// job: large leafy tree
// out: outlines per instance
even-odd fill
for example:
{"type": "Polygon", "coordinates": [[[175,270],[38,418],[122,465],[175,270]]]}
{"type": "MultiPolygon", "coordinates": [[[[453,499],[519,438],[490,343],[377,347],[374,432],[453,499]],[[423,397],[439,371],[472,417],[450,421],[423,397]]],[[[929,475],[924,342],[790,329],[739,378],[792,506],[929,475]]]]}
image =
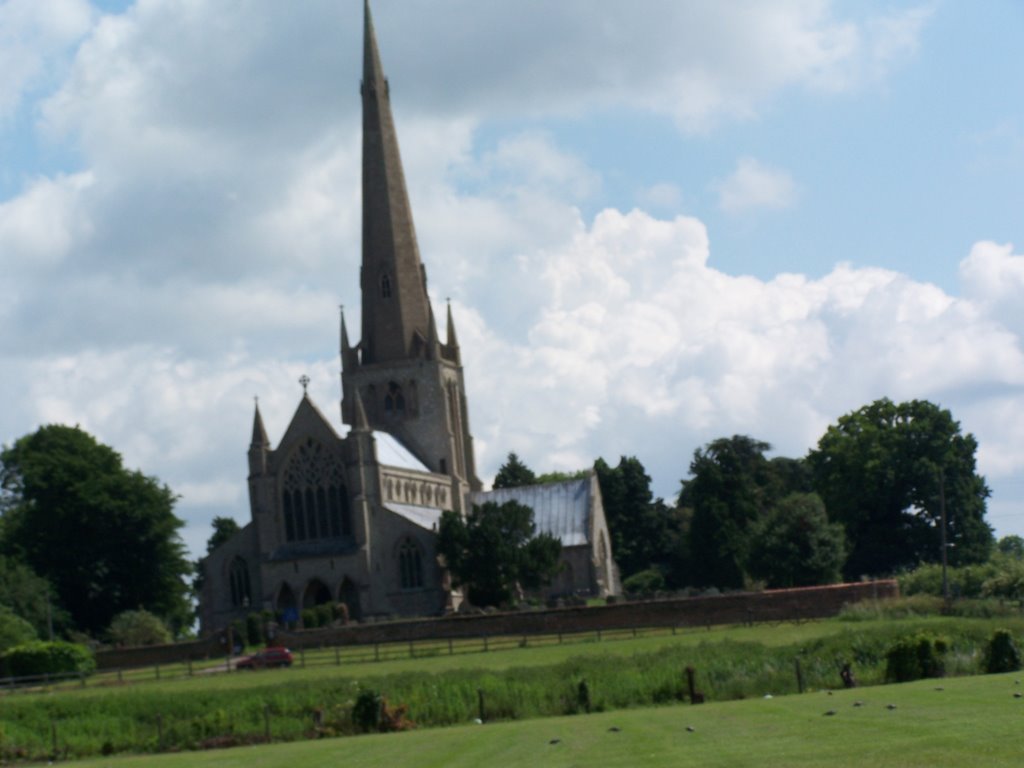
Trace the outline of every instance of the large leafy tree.
{"type": "Polygon", "coordinates": [[[654,566],[669,570],[679,541],[678,525],[673,512],[660,498],[654,498],[651,488],[651,479],[641,462],[635,457],[622,456],[617,466],[613,467],[602,459],[596,461],[594,467],[598,478],[607,522],[612,542],[612,552],[624,579],[654,566]]]}
{"type": "Polygon", "coordinates": [[[783,588],[833,583],[839,580],[845,556],[843,528],[838,523],[829,523],[824,505],[816,494],[795,493],[783,498],[752,526],[745,568],[752,577],[764,580],[769,588],[783,588]]]}
{"type": "Polygon", "coordinates": [[[495,606],[513,603],[517,586],[529,590],[538,589],[553,578],[557,571],[561,549],[559,540],[547,533],[537,535],[532,509],[515,501],[499,504],[492,502],[476,505],[465,519],[457,512],[447,511],[442,514],[438,532],[437,549],[444,558],[455,585],[467,587],[470,602],[479,606],[495,606]]]}
{"type": "Polygon", "coordinates": [[[66,611],[58,604],[56,595],[50,584],[25,564],[11,557],[0,555],[0,606],[5,606],[31,625],[40,638],[48,638],[51,630],[59,634],[70,626],[70,619],[66,611]]]}
{"type": "MultiPolygon", "coordinates": [[[[690,467],[691,478],[683,481],[678,503],[679,508],[692,510],[689,543],[692,581],[697,585],[736,588],[744,585],[745,573],[743,565],[749,550],[750,529],[774,503],[785,486],[764,453],[772,447],[767,443],[744,435],[736,435],[730,438],[720,438],[695,451],[690,467]]],[[[793,468],[786,464],[787,473],[793,468]]]]}
{"type": "Polygon", "coordinates": [[[512,452],[508,454],[506,462],[500,467],[493,484],[493,488],[497,489],[504,488],[519,487],[534,484],[536,480],[535,473],[520,460],[516,453],[512,452]]]}
{"type": "Polygon", "coordinates": [[[824,501],[831,519],[845,526],[849,556],[843,572],[848,578],[889,573],[921,563],[941,560],[941,511],[945,506],[949,561],[957,565],[985,561],[992,549],[992,531],[984,519],[989,490],[975,467],[976,440],[971,434],[964,435],[949,411],[927,401],[918,400],[897,404],[883,398],[842,417],[824,435],[808,458],[813,472],[815,488],[824,501]]]}
{"type": "Polygon", "coordinates": [[[173,513],[175,494],[155,479],[125,468],[119,454],[77,427],[50,425],[22,438],[0,453],[0,484],[5,495],[1,544],[5,553],[21,560],[53,585],[60,603],[67,609],[77,629],[98,634],[122,610],[147,608],[179,628],[190,621],[187,578],[191,568],[178,532],[183,523],[173,513]]]}

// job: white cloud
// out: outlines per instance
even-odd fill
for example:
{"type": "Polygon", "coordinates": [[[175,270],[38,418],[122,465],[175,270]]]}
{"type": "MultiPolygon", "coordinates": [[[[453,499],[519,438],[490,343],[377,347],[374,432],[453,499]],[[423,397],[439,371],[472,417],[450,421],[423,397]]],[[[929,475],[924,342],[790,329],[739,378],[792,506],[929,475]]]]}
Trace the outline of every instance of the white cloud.
{"type": "Polygon", "coordinates": [[[5,0],[0,6],[0,79],[0,119],[8,117],[17,109],[26,93],[45,84],[46,79],[55,77],[75,44],[90,28],[94,16],[89,4],[84,0],[5,0]]]}
{"type": "MultiPolygon", "coordinates": [[[[958,297],[889,270],[838,265],[819,279],[789,273],[766,280],[728,275],[709,266],[711,247],[703,221],[678,213],[680,191],[668,183],[639,193],[639,200],[664,212],[606,210],[585,221],[578,207],[611,185],[552,135],[527,128],[481,138],[479,116],[568,115],[633,107],[669,116],[684,130],[705,131],[722,121],[751,119],[783,88],[852,88],[869,76],[867,60],[895,61],[913,48],[925,17],[876,24],[867,18],[842,18],[824,2],[702,3],[650,0],[642,8],[611,3],[595,14],[591,1],[439,4],[434,0],[375,4],[421,245],[436,303],[451,294],[467,369],[472,420],[482,475],[492,474],[510,449],[539,469],[580,467],[599,455],[639,454],[664,495],[673,493],[695,447],[715,437],[741,431],[772,442],[785,454],[800,455],[838,415],[880,396],[935,398],[982,438],[983,469],[1004,476],[1022,469],[1013,410],[1024,411],[1019,319],[1024,269],[1008,247],[979,243],[961,266],[965,295],[958,297]]],[[[0,281],[5,333],[0,340],[0,440],[9,441],[47,421],[78,423],[180,492],[192,548],[199,552],[215,513],[246,519],[245,455],[256,393],[273,441],[280,438],[299,398],[298,375],[309,373],[313,397],[337,425],[337,303],[357,304],[359,258],[358,11],[327,0],[310,0],[299,14],[290,5],[232,0],[210,4],[146,0],[122,16],[102,18],[78,50],[71,75],[39,110],[51,137],[68,136],[81,149],[82,171],[33,181],[0,207],[0,260],[18,282],[0,281]]],[[[719,190],[724,209],[738,211],[794,205],[797,187],[787,173],[747,158],[719,190]]],[[[11,90],[22,95],[40,69],[11,90]]],[[[355,306],[348,313],[352,335],[358,335],[355,306]]],[[[31,43],[37,61],[49,43],[31,43]]]]}
{"type": "Polygon", "coordinates": [[[718,204],[721,209],[729,213],[739,213],[757,209],[781,209],[791,207],[795,202],[797,194],[796,185],[789,173],[783,170],[769,167],[750,157],[739,158],[735,169],[731,175],[715,185],[718,193],[718,204]]]}

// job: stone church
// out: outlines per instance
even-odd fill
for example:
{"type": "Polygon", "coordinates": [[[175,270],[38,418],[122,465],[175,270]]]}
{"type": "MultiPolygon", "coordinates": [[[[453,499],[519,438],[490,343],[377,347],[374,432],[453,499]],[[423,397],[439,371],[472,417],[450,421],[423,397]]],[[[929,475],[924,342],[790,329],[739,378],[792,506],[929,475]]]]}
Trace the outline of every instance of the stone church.
{"type": "Polygon", "coordinates": [[[460,601],[435,553],[436,530],[443,510],[467,513],[473,504],[515,499],[533,508],[538,531],[549,531],[563,542],[561,571],[544,595],[582,594],[603,596],[620,590],[596,476],[525,488],[484,491],[476,473],[463,367],[451,309],[447,309],[445,339],[440,339],[417,243],[385,78],[367,2],[364,23],[362,198],[361,339],[353,346],[343,316],[341,322],[341,421],[350,428],[344,438],[305,393],[278,446],[272,448],[257,405],[248,457],[251,522],[202,561],[204,580],[199,604],[202,632],[214,631],[256,610],[271,609],[282,621],[296,622],[304,608],[343,601],[354,619],[436,615],[456,609],[460,601]]]}

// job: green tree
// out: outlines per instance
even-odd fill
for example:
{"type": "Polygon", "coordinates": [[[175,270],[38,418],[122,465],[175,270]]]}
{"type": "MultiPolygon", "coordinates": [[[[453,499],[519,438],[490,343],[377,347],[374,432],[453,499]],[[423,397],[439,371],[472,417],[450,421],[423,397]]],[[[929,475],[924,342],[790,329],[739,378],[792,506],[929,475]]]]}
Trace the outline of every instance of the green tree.
{"type": "Polygon", "coordinates": [[[1008,535],[999,539],[996,545],[998,552],[1006,557],[1018,560],[1024,559],[1024,538],[1018,535],[1008,535]]]}
{"type": "Polygon", "coordinates": [[[56,633],[61,633],[70,626],[70,618],[66,610],[58,604],[55,592],[47,580],[41,577],[26,565],[12,557],[0,555],[0,605],[6,606],[19,616],[29,622],[40,638],[48,638],[51,626],[56,633]]]}
{"type": "Polygon", "coordinates": [[[170,632],[162,620],[157,616],[145,610],[129,610],[116,615],[111,623],[107,633],[111,642],[119,646],[142,646],[169,643],[172,639],[170,632]]]}
{"type": "Polygon", "coordinates": [[[950,412],[927,401],[918,400],[897,404],[883,398],[840,418],[823,436],[807,458],[813,470],[815,489],[824,501],[830,518],[845,527],[849,556],[843,572],[847,578],[891,573],[925,562],[941,560],[941,510],[944,505],[950,564],[985,562],[992,550],[993,534],[984,517],[989,489],[975,470],[976,439],[970,434],[963,435],[950,412]]]}
{"type": "Polygon", "coordinates": [[[242,529],[234,519],[229,517],[215,516],[212,521],[213,532],[207,541],[206,546],[207,554],[211,553],[242,529]]]}
{"type": "Polygon", "coordinates": [[[16,614],[8,606],[0,605],[0,654],[13,647],[39,639],[38,635],[32,625],[16,614]]]}
{"type": "Polygon", "coordinates": [[[536,477],[534,472],[523,463],[515,453],[511,451],[508,455],[506,462],[500,467],[493,484],[494,489],[517,487],[536,484],[536,477]]]}
{"type": "Polygon", "coordinates": [[[655,566],[667,569],[666,563],[671,561],[679,539],[677,528],[673,526],[675,516],[661,498],[655,499],[651,490],[651,479],[641,462],[635,457],[622,456],[617,466],[613,468],[601,458],[596,461],[594,467],[599,483],[607,522],[612,542],[612,552],[623,579],[655,566]]]}
{"type": "Polygon", "coordinates": [[[550,581],[557,572],[561,547],[559,540],[547,533],[537,535],[532,509],[515,501],[509,501],[499,505],[494,501],[475,506],[466,518],[453,511],[447,511],[442,514],[438,533],[437,550],[444,558],[455,585],[467,587],[470,603],[480,606],[494,606],[512,603],[517,586],[530,590],[538,589],[550,581]]]}
{"type": "Polygon", "coordinates": [[[183,523],[173,514],[175,495],[155,479],[123,467],[120,455],[77,427],[50,425],[22,438],[0,452],[0,485],[5,495],[2,548],[6,554],[16,556],[49,581],[78,629],[95,634],[104,630],[119,611],[144,607],[180,628],[191,621],[186,576],[192,571],[178,533],[183,523]]]}
{"type": "Polygon", "coordinates": [[[689,542],[693,582],[698,585],[731,588],[743,587],[745,580],[744,563],[747,559],[750,529],[774,503],[783,487],[770,462],[764,454],[772,447],[767,443],[740,434],[729,438],[720,438],[695,451],[690,467],[691,478],[683,481],[678,503],[679,508],[692,509],[689,542]]]}
{"type": "Polygon", "coordinates": [[[797,493],[784,497],[752,526],[746,566],[750,576],[765,581],[769,588],[783,588],[833,583],[839,580],[844,559],[844,533],[841,525],[829,522],[824,505],[816,494],[797,493]]]}

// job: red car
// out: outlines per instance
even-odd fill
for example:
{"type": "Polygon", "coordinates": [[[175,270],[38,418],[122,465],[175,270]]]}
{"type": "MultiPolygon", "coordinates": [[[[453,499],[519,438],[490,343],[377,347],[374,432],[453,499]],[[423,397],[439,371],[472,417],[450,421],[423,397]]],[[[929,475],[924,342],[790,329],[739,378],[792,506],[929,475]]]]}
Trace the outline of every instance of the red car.
{"type": "Polygon", "coordinates": [[[275,667],[290,667],[293,662],[293,655],[287,648],[277,647],[270,647],[251,655],[238,660],[235,665],[235,669],[257,669],[275,667]]]}

